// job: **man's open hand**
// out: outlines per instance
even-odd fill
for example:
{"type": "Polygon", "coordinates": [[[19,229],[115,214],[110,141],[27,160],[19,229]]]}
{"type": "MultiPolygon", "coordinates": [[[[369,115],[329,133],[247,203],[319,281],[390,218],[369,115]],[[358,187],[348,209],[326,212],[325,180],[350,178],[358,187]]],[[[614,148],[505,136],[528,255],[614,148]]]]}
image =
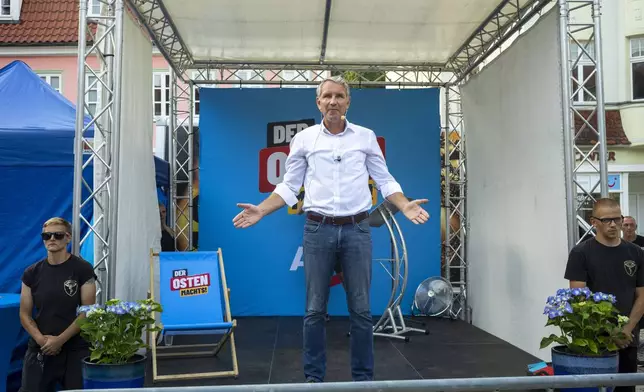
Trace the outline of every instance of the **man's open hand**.
{"type": "Polygon", "coordinates": [[[234,217],[233,222],[235,228],[247,228],[257,223],[264,215],[260,208],[254,205],[246,203],[239,203],[236,205],[244,210],[234,217]]]}
{"type": "Polygon", "coordinates": [[[419,199],[411,201],[404,206],[401,212],[410,220],[416,224],[423,224],[427,222],[429,218],[429,214],[419,205],[428,203],[428,199],[419,199]]]}

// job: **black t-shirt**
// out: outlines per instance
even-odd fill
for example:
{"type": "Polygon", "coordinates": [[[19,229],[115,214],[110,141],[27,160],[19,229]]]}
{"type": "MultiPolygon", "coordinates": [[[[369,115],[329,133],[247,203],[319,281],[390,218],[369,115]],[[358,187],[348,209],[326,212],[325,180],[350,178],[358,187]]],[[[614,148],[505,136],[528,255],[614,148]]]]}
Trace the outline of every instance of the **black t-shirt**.
{"type": "Polygon", "coordinates": [[[632,241],[632,243],[637,245],[640,247],[644,247],[644,236],[638,235],[636,235],[636,237],[634,241],[632,241]]]}
{"type": "Polygon", "coordinates": [[[615,295],[617,301],[616,306],[622,315],[629,316],[635,300],[635,288],[644,286],[644,251],[639,247],[627,241],[621,241],[619,245],[614,247],[605,246],[593,238],[581,243],[574,247],[570,253],[565,273],[565,279],[585,282],[589,289],[594,292],[601,292],[615,295]]]}
{"type": "MultiPolygon", "coordinates": [[[[67,261],[54,266],[44,259],[28,267],[24,272],[22,278],[23,283],[30,288],[36,313],[34,320],[42,334],[56,336],[64,332],[77,317],[77,309],[81,304],[81,286],[91,279],[96,277],[92,265],[79,257],[72,255],[67,261]]],[[[66,343],[65,347],[76,347],[85,346],[86,343],[78,333],[66,343]]]]}
{"type": "Polygon", "coordinates": [[[162,234],[160,243],[161,245],[161,250],[164,252],[174,251],[176,250],[174,237],[167,231],[163,229],[162,230],[162,234]]]}

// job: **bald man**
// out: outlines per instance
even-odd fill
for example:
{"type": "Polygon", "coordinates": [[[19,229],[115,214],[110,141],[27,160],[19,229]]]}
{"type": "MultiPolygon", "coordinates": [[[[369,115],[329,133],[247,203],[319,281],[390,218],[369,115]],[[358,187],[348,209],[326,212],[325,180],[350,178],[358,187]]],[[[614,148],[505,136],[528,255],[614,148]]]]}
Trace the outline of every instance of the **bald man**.
{"type": "MultiPolygon", "coordinates": [[[[570,283],[570,288],[580,288],[587,287],[594,292],[601,292],[615,295],[617,300],[616,306],[621,314],[630,318],[623,331],[627,338],[619,343],[619,373],[637,373],[637,356],[639,336],[639,323],[644,313],[644,249],[620,238],[624,221],[619,203],[613,199],[605,198],[597,201],[593,207],[591,222],[596,232],[596,236],[579,244],[571,250],[564,276],[570,283]]],[[[631,387],[616,387],[614,392],[635,392],[635,386],[631,387]]]]}
{"type": "Polygon", "coordinates": [[[631,216],[625,216],[622,227],[622,238],[627,241],[631,242],[641,247],[644,247],[644,237],[637,234],[637,228],[638,226],[636,220],[631,216]]]}

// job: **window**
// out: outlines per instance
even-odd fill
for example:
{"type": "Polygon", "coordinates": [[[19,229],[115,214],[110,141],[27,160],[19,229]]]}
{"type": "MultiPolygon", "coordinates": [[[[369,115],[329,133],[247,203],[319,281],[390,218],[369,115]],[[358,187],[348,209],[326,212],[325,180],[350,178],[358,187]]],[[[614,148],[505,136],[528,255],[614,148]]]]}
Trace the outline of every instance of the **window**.
{"type": "Polygon", "coordinates": [[[86,85],[85,87],[87,92],[86,95],[85,103],[89,110],[89,112],[86,108],[86,113],[94,117],[100,110],[100,98],[101,84],[94,75],[86,75],[86,85]]]}
{"type": "MultiPolygon", "coordinates": [[[[240,70],[236,72],[235,77],[231,77],[231,80],[254,81],[260,81],[264,80],[262,71],[248,70],[240,70]]],[[[242,82],[241,87],[244,88],[263,88],[266,86],[263,84],[243,84],[242,82]]]]}
{"type": "MultiPolygon", "coordinates": [[[[215,88],[218,86],[215,84],[201,85],[193,84],[193,102],[194,100],[193,109],[193,116],[198,117],[200,113],[200,88],[215,88]]],[[[193,71],[192,76],[192,81],[205,80],[219,80],[222,78],[219,78],[220,71],[216,70],[204,70],[200,71],[193,71]]]]}
{"type": "Polygon", "coordinates": [[[170,76],[169,72],[155,72],[153,75],[153,90],[154,116],[170,116],[170,76]]]}
{"type": "Polygon", "coordinates": [[[101,0],[89,0],[88,3],[88,15],[91,16],[101,16],[102,4],[101,0]]]}
{"type": "MultiPolygon", "coordinates": [[[[311,75],[311,71],[285,70],[281,72],[282,79],[286,81],[311,81],[312,79],[311,75]]],[[[316,87],[311,85],[285,85],[283,87],[299,88],[316,87]]]]}
{"type": "Polygon", "coordinates": [[[593,61],[589,55],[594,58],[594,42],[581,42],[583,50],[575,43],[571,41],[570,48],[570,58],[572,69],[572,88],[573,100],[578,103],[588,102],[592,102],[596,101],[596,81],[595,66],[593,61]],[[583,88],[579,87],[583,84],[583,88]]]}
{"type": "Polygon", "coordinates": [[[60,93],[61,93],[61,75],[52,73],[53,74],[43,73],[38,73],[38,74],[43,81],[47,83],[55,90],[60,93]]]}
{"type": "Polygon", "coordinates": [[[632,88],[632,94],[633,100],[644,100],[644,37],[632,38],[630,44],[630,53],[632,88]]]}
{"type": "Polygon", "coordinates": [[[10,17],[11,15],[11,0],[0,0],[0,17],[10,17]]]}

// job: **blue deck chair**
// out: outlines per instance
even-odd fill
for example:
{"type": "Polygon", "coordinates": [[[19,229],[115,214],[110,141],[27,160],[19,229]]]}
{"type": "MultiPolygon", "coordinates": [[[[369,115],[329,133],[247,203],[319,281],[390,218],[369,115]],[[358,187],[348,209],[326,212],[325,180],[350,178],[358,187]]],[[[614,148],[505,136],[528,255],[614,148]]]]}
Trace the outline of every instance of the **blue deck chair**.
{"type": "Polygon", "coordinates": [[[226,281],[222,252],[221,248],[214,252],[163,252],[156,254],[151,250],[150,255],[150,296],[154,301],[154,258],[158,256],[160,273],[159,303],[163,306],[160,325],[162,332],[151,332],[147,340],[152,349],[153,368],[153,382],[159,381],[230,377],[237,378],[239,373],[233,332],[237,324],[231,317],[229,292],[226,281]],[[214,372],[159,375],[157,368],[158,358],[216,356],[228,341],[230,344],[232,359],[232,370],[214,372]],[[217,344],[203,344],[158,346],[161,337],[173,337],[183,335],[222,335],[217,344]],[[208,351],[185,352],[185,348],[213,348],[208,351]],[[171,350],[181,350],[181,352],[166,352],[171,350]],[[166,351],[157,354],[161,350],[166,351]]]}

